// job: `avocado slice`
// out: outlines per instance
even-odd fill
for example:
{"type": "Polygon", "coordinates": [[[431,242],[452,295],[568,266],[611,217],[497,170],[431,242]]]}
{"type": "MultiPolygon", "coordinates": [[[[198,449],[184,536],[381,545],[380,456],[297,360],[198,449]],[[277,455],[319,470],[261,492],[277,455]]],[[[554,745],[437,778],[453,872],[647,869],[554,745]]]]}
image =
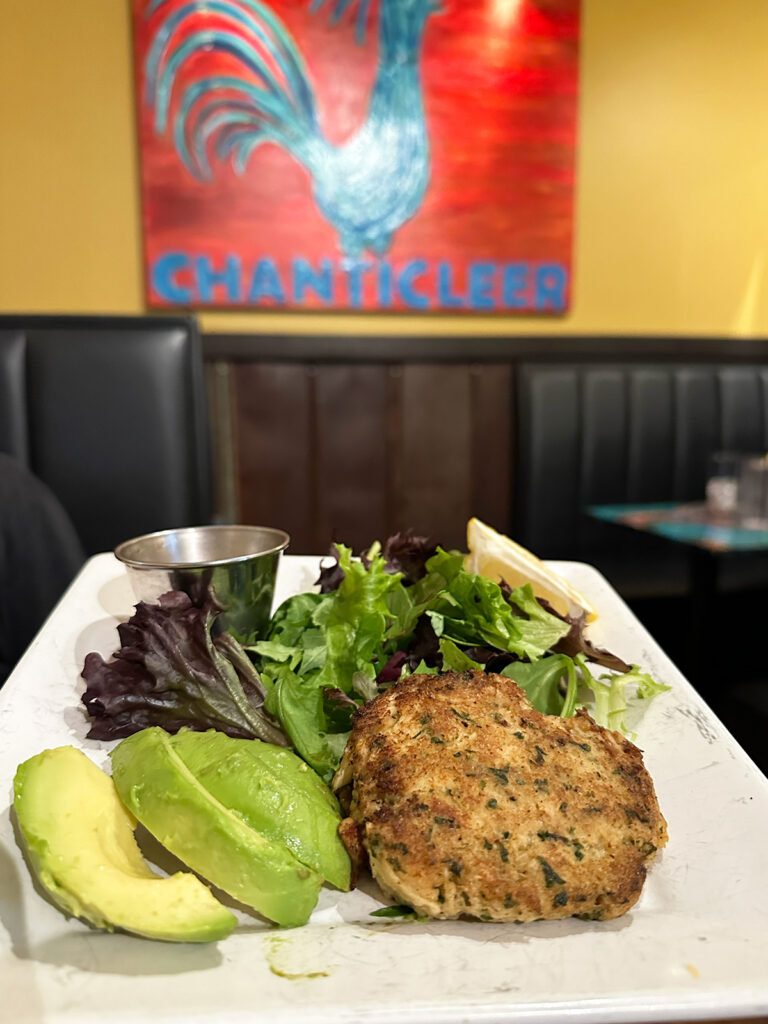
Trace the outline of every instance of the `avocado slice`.
{"type": "Polygon", "coordinates": [[[254,829],[240,815],[223,804],[203,786],[174,748],[173,738],[160,727],[152,727],[136,733],[121,741],[111,753],[114,780],[118,793],[129,809],[159,842],[191,868],[217,887],[276,923],[286,926],[296,926],[306,922],[314,908],[323,879],[321,875],[304,864],[283,844],[272,840],[254,829]]]}
{"type": "Polygon", "coordinates": [[[113,781],[84,754],[70,745],[46,750],[19,765],[14,780],[14,808],[31,866],[43,887],[61,909],[96,926],[112,931],[117,928],[149,938],[170,941],[203,942],[215,941],[228,935],[236,925],[236,919],[195,875],[184,871],[167,878],[155,874],[144,860],[133,835],[137,823],[118,796],[113,781]]]}
{"type": "Polygon", "coordinates": [[[343,892],[350,888],[351,862],[338,833],[341,817],[337,800],[323,781],[303,760],[290,750],[255,739],[237,739],[215,730],[200,732],[184,729],[169,739],[173,749],[202,786],[218,801],[241,817],[249,826],[269,839],[287,846],[298,859],[343,892]]]}

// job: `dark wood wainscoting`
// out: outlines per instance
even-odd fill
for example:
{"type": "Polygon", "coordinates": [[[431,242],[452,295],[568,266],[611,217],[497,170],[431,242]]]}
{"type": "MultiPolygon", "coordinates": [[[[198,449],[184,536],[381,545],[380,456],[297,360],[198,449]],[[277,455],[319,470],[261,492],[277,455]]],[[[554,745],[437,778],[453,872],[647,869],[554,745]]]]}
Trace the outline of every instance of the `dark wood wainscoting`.
{"type": "Polygon", "coordinates": [[[374,540],[406,528],[428,533],[445,546],[464,546],[467,519],[473,514],[502,526],[510,520],[511,366],[500,364],[356,364],[234,362],[229,373],[237,517],[243,521],[278,525],[291,533],[293,553],[324,552],[334,539],[360,550],[374,540]]]}

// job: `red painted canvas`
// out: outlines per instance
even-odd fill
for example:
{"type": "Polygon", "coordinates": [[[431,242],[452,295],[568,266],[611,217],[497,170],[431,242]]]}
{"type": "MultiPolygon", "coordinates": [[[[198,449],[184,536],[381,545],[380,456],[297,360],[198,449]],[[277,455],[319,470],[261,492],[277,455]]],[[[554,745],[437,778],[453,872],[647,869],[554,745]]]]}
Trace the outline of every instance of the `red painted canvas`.
{"type": "Polygon", "coordinates": [[[563,313],[570,302],[578,72],[579,0],[133,0],[147,298],[152,307],[325,309],[332,310],[563,313]]]}

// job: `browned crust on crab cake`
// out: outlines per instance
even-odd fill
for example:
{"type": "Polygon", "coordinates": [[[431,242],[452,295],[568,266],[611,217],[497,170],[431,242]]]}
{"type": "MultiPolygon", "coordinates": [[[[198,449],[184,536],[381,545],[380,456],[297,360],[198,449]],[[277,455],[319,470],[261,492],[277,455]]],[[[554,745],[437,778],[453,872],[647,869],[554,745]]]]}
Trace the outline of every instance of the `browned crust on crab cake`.
{"type": "Polygon", "coordinates": [[[340,831],[364,846],[375,878],[386,895],[432,918],[473,917],[491,921],[553,919],[573,916],[608,920],[624,914],[639,898],[649,861],[667,841],[667,828],[640,750],[621,735],[598,726],[584,710],[567,720],[537,712],[517,684],[505,676],[483,672],[412,675],[359,710],[335,783],[337,788],[351,783],[349,818],[340,831]]]}

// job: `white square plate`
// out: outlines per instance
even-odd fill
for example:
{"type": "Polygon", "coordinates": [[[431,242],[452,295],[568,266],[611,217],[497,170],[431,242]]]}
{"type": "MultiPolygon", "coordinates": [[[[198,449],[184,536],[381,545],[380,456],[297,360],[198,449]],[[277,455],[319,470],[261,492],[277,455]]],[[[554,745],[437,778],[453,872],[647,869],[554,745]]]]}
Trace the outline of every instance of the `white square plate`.
{"type": "MultiPolygon", "coordinates": [[[[85,655],[94,649],[107,657],[118,645],[115,624],[131,614],[133,601],[123,569],[109,553],[89,560],[0,693],[0,992],[4,1019],[20,1024],[100,1024],[250,1022],[439,1024],[562,1021],[596,1022],[694,1020],[768,1014],[768,782],[597,571],[581,563],[552,563],[597,607],[599,618],[590,628],[590,638],[670,684],[673,689],[652,704],[637,735],[669,826],[670,842],[651,867],[640,901],[624,918],[603,923],[572,920],[521,925],[468,922],[415,923],[369,917],[382,902],[372,884],[347,895],[326,888],[308,926],[284,932],[245,915],[230,938],[211,946],[168,944],[97,931],[60,913],[36,891],[15,839],[9,805],[16,765],[44,748],[72,743],[104,766],[109,745],[86,740],[88,724],[79,699],[84,685],[79,675],[85,655]]],[[[276,599],[312,587],[320,559],[288,555],[283,561],[276,599]]]]}

